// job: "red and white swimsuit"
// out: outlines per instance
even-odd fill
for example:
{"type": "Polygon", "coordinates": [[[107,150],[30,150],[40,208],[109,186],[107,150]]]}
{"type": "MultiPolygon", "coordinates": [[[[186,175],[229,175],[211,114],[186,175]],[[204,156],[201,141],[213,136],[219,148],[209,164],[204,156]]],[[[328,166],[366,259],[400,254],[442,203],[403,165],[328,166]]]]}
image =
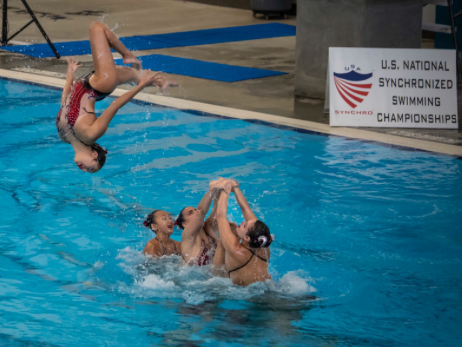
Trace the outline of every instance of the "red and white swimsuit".
{"type": "Polygon", "coordinates": [[[191,258],[187,263],[183,256],[183,260],[188,264],[191,265],[195,265],[202,266],[211,264],[217,247],[217,241],[208,235],[206,236],[208,237],[210,244],[210,248],[206,248],[205,242],[202,242],[202,248],[199,254],[196,258],[191,258]]]}
{"type": "Polygon", "coordinates": [[[78,81],[73,85],[72,89],[61,108],[56,118],[56,125],[60,139],[65,143],[69,143],[66,139],[67,134],[71,133],[78,139],[75,134],[73,128],[79,116],[85,113],[84,107],[88,99],[94,99],[97,101],[104,99],[108,94],[99,92],[90,86],[89,79],[93,73],[93,72],[84,77],[83,79],[78,81]]]}

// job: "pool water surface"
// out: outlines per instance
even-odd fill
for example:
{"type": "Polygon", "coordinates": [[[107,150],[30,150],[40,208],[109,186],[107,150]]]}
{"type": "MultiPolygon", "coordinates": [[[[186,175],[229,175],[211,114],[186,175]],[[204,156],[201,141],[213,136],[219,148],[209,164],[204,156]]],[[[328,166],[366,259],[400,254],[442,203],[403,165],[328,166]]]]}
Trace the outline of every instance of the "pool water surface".
{"type": "MultiPolygon", "coordinates": [[[[60,101],[60,91],[0,79],[0,346],[379,346],[459,346],[462,336],[462,159],[416,151],[403,150],[347,139],[302,133],[236,120],[201,116],[193,112],[129,103],[118,113],[100,144],[109,150],[106,167],[95,175],[83,174],[74,163],[72,147],[59,141],[54,124],[60,101]],[[147,259],[140,253],[146,242],[155,235],[141,224],[150,210],[161,208],[175,215],[186,205],[197,205],[211,181],[219,176],[237,179],[257,216],[267,224],[276,237],[272,245],[270,270],[273,281],[243,288],[232,285],[230,280],[211,276],[208,268],[182,267],[180,257],[166,257],[159,260],[147,259]]],[[[235,199],[230,199],[229,219],[239,223],[243,220],[235,199]]],[[[97,113],[101,113],[111,102],[111,97],[97,104],[97,113]]],[[[180,241],[181,233],[176,229],[172,238],[180,241]]]]}

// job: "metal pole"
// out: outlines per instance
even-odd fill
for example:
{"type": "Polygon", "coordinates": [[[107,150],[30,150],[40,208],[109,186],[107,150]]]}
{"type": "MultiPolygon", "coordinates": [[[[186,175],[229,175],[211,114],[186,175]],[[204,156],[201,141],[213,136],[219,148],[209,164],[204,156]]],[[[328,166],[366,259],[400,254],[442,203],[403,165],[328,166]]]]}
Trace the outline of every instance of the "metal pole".
{"type": "Polygon", "coordinates": [[[454,18],[454,14],[452,4],[452,0],[448,0],[448,3],[451,21],[452,30],[455,48],[456,52],[457,76],[458,84],[461,84],[462,82],[460,74],[461,74],[460,58],[459,54],[456,30],[454,18]]]}
{"type": "Polygon", "coordinates": [[[35,22],[32,20],[24,26],[17,32],[15,34],[8,38],[8,41],[12,40],[12,39],[20,33],[31,24],[35,22]]]}
{"type": "Polygon", "coordinates": [[[24,5],[31,16],[33,21],[34,21],[45,39],[54,53],[57,59],[61,58],[60,57],[60,56],[53,44],[48,37],[46,33],[35,16],[35,15],[25,0],[21,0],[24,5]]]}
{"type": "Polygon", "coordinates": [[[7,26],[8,25],[7,21],[7,12],[8,2],[7,0],[3,0],[3,5],[2,10],[3,14],[2,29],[2,40],[1,44],[4,46],[7,45],[8,40],[7,37],[8,33],[7,26]]]}

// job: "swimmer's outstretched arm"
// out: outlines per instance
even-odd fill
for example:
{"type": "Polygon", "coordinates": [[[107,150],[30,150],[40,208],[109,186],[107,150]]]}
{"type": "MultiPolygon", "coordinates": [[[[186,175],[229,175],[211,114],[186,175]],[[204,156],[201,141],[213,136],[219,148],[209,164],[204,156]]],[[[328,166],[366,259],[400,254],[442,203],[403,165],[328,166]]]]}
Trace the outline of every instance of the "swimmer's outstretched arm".
{"type": "MultiPolygon", "coordinates": [[[[191,246],[195,242],[195,238],[197,234],[201,229],[204,225],[204,219],[207,214],[209,210],[214,196],[217,189],[224,185],[225,181],[223,178],[223,180],[210,182],[209,189],[203,197],[199,203],[194,213],[194,217],[188,224],[185,228],[182,234],[182,244],[191,246]]],[[[213,221],[215,212],[212,211],[211,216],[213,217],[207,219],[207,226],[209,235],[213,235],[213,231],[210,231],[211,226],[213,229],[213,221]]]]}
{"type": "Polygon", "coordinates": [[[240,207],[243,214],[245,220],[248,221],[252,220],[256,220],[258,219],[255,215],[250,208],[250,207],[247,200],[242,192],[239,188],[239,184],[235,181],[231,181],[233,182],[233,186],[232,191],[234,192],[237,202],[240,207]]]}
{"type": "Polygon", "coordinates": [[[70,92],[74,81],[74,75],[76,71],[81,65],[77,65],[80,63],[78,61],[74,61],[73,57],[68,57],[67,60],[68,65],[65,85],[63,89],[61,100],[61,104],[63,104],[66,98],[70,92]]]}
{"type": "Polygon", "coordinates": [[[159,73],[153,74],[148,70],[146,70],[140,80],[139,84],[135,88],[116,99],[97,119],[90,127],[88,131],[87,136],[95,141],[105,134],[110,123],[117,112],[122,107],[146,87],[157,83],[159,78],[159,73]]]}
{"type": "Polygon", "coordinates": [[[215,189],[216,188],[211,185],[209,185],[209,189],[198,204],[197,209],[201,214],[202,215],[202,219],[204,219],[208,212],[212,203],[214,195],[215,189]]]}
{"type": "Polygon", "coordinates": [[[213,207],[211,212],[205,223],[204,227],[209,235],[213,235],[216,237],[218,229],[218,225],[216,217],[217,210],[218,204],[218,199],[214,193],[218,190],[223,189],[225,185],[229,180],[224,178],[220,178],[220,179],[215,181],[211,181],[209,185],[209,191],[211,191],[214,196],[213,201],[213,207]]]}
{"type": "Polygon", "coordinates": [[[181,242],[183,246],[184,244],[183,250],[188,249],[194,245],[196,238],[197,234],[201,229],[204,225],[204,219],[210,208],[212,202],[213,194],[215,189],[210,185],[208,190],[203,197],[199,203],[196,209],[197,210],[193,212],[193,216],[186,226],[183,232],[181,242]]]}
{"type": "Polygon", "coordinates": [[[235,256],[240,244],[238,238],[232,233],[231,228],[227,219],[227,212],[229,196],[233,186],[229,183],[225,185],[224,189],[220,191],[220,195],[218,200],[217,217],[219,238],[221,241],[227,254],[235,256]]]}
{"type": "Polygon", "coordinates": [[[213,200],[213,205],[212,210],[209,216],[206,220],[204,225],[205,231],[206,229],[207,234],[212,235],[216,237],[218,226],[216,218],[218,200],[216,199],[213,200]]]}

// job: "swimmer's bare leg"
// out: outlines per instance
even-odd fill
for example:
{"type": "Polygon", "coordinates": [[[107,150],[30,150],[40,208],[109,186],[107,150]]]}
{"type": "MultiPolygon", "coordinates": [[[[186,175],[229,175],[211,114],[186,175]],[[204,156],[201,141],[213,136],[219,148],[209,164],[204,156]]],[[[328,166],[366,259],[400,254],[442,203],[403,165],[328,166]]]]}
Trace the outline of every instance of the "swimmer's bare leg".
{"type": "MultiPolygon", "coordinates": [[[[140,71],[133,68],[122,66],[116,66],[117,74],[117,84],[119,85],[129,83],[134,83],[138,84],[142,75],[145,70],[140,71]]],[[[178,86],[178,83],[174,80],[167,77],[163,75],[158,75],[158,76],[153,85],[161,88],[164,90],[169,87],[173,87],[178,86]]],[[[151,74],[160,74],[155,72],[148,72],[151,74]]]]}
{"type": "Polygon", "coordinates": [[[134,68],[123,66],[116,66],[117,78],[117,85],[120,85],[128,83],[134,83],[138,84],[140,80],[142,75],[142,71],[134,69],[134,68]]]}
{"type": "Polygon", "coordinates": [[[116,88],[120,81],[131,81],[136,82],[135,71],[123,70],[118,74],[116,66],[112,55],[111,48],[121,54],[124,59],[124,63],[130,64],[137,69],[141,69],[141,63],[120,41],[108,28],[101,23],[95,22],[90,26],[90,42],[95,72],[90,79],[90,84],[97,90],[103,93],[110,93],[116,88]]]}

